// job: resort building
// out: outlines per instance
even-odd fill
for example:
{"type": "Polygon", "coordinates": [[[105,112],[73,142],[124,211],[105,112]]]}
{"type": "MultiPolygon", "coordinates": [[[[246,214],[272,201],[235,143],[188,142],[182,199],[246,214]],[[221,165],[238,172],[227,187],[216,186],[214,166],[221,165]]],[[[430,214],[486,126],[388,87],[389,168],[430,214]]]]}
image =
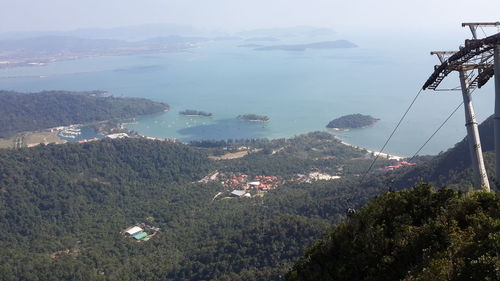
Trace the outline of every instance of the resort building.
{"type": "Polygon", "coordinates": [[[137,226],[134,226],[129,228],[124,231],[127,235],[133,236],[138,233],[143,232],[143,229],[142,228],[137,226]]]}
{"type": "Polygon", "coordinates": [[[134,235],[133,236],[134,239],[139,240],[146,238],[149,235],[145,232],[140,232],[134,235]]]}
{"type": "Polygon", "coordinates": [[[245,195],[246,191],[244,190],[234,190],[231,192],[231,196],[238,197],[243,197],[245,195]]]}

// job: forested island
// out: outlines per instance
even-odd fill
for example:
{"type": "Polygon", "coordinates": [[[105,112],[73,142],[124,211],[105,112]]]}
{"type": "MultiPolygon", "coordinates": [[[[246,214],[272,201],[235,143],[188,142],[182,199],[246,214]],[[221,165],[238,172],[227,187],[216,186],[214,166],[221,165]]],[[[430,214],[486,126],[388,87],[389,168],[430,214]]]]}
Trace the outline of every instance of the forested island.
{"type": "Polygon", "coordinates": [[[187,109],[178,113],[181,115],[188,116],[195,116],[210,117],[214,114],[210,113],[209,113],[202,111],[187,109]]]}
{"type": "Polygon", "coordinates": [[[169,109],[169,105],[141,98],[121,98],[110,96],[101,91],[83,92],[57,91],[47,91],[35,93],[22,93],[11,91],[0,91],[0,137],[9,137],[19,132],[39,130],[60,126],[64,126],[74,124],[78,124],[115,119],[125,119],[133,117],[161,112],[169,109]]]}
{"type": "Polygon", "coordinates": [[[373,117],[368,115],[364,115],[357,113],[359,114],[352,114],[343,116],[339,118],[333,120],[328,123],[326,127],[333,129],[347,129],[364,128],[372,125],[376,123],[379,119],[373,117]]]}
{"type": "Polygon", "coordinates": [[[246,114],[242,115],[238,115],[237,118],[239,120],[254,122],[267,122],[271,119],[269,117],[264,115],[250,114],[246,114]]]}

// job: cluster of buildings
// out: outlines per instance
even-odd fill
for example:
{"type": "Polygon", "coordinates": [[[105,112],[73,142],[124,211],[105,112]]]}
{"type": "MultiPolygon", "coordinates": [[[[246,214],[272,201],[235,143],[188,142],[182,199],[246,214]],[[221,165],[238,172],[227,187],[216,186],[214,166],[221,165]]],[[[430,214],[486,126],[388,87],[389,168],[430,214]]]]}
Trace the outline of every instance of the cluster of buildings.
{"type": "Polygon", "coordinates": [[[63,127],[65,126],[53,128],[52,127],[51,131],[56,130],[58,130],[58,136],[64,138],[74,139],[79,136],[81,135],[81,129],[79,125],[69,125],[71,126],[63,127]]]}
{"type": "MultiPolygon", "coordinates": [[[[298,175],[294,178],[289,180],[284,180],[277,176],[269,176],[259,175],[252,178],[245,174],[232,174],[228,175],[222,173],[216,172],[213,174],[207,176],[198,182],[206,183],[210,181],[220,181],[225,188],[231,190],[230,195],[232,197],[236,197],[241,198],[245,197],[249,198],[253,197],[252,194],[263,195],[263,193],[273,189],[279,188],[287,182],[310,182],[318,180],[328,180],[341,178],[338,176],[331,176],[331,175],[318,172],[311,173],[307,175],[298,175]]],[[[214,199],[223,194],[223,192],[221,192],[215,196],[214,199]]]]}
{"type": "Polygon", "coordinates": [[[238,175],[236,175],[230,176],[222,180],[222,183],[224,187],[231,188],[240,188],[245,184],[246,184],[248,177],[248,175],[242,174],[238,175]]]}
{"type": "Polygon", "coordinates": [[[306,175],[302,174],[297,174],[295,178],[291,181],[296,182],[302,182],[309,183],[320,180],[330,180],[337,179],[341,178],[341,176],[335,175],[331,175],[326,173],[322,173],[318,171],[316,172],[312,172],[306,175]]]}
{"type": "MultiPolygon", "coordinates": [[[[213,181],[219,181],[227,191],[232,190],[229,194],[230,197],[245,198],[250,198],[256,196],[263,196],[267,191],[278,188],[289,182],[307,182],[307,183],[319,180],[331,180],[340,178],[340,176],[333,176],[328,174],[317,172],[313,172],[306,175],[297,174],[293,179],[285,180],[278,176],[269,176],[259,175],[251,178],[249,175],[240,173],[232,174],[225,174],[218,172],[208,175],[198,182],[201,183],[207,183],[213,181]]],[[[224,192],[220,192],[214,196],[213,200],[226,193],[224,192]]]]}
{"type": "Polygon", "coordinates": [[[233,197],[237,197],[241,198],[243,197],[250,198],[253,196],[250,193],[245,190],[234,190],[229,194],[233,197]]]}
{"type": "Polygon", "coordinates": [[[136,240],[137,241],[147,241],[151,239],[160,229],[155,227],[147,226],[143,224],[141,226],[137,225],[128,228],[123,231],[123,234],[136,240]],[[152,234],[148,234],[145,230],[146,227],[150,229],[150,230],[154,232],[152,234]]]}
{"type": "Polygon", "coordinates": [[[249,180],[249,176],[245,174],[237,174],[224,178],[222,181],[223,186],[227,188],[231,188],[243,190],[256,190],[267,191],[271,189],[274,189],[282,185],[283,185],[284,181],[279,178],[280,177],[274,176],[264,176],[260,175],[253,178],[253,180],[249,180]]]}
{"type": "Polygon", "coordinates": [[[86,139],[78,141],[78,143],[85,143],[98,141],[101,140],[97,138],[94,138],[90,139],[86,139]]]}
{"type": "Polygon", "coordinates": [[[400,161],[393,165],[388,166],[382,169],[382,170],[387,171],[389,171],[401,168],[407,166],[412,166],[417,164],[405,161],[400,161]]]}
{"type": "Polygon", "coordinates": [[[130,136],[126,133],[113,133],[115,134],[110,134],[106,135],[107,138],[114,139],[128,138],[130,136]]]}
{"type": "MultiPolygon", "coordinates": [[[[244,174],[237,174],[227,175],[217,172],[212,175],[206,177],[200,181],[205,183],[209,181],[220,181],[223,186],[228,189],[233,190],[230,194],[231,197],[235,197],[242,198],[242,197],[251,198],[252,196],[250,192],[251,191],[259,192],[266,191],[277,188],[284,184],[284,181],[280,178],[276,176],[256,176],[251,179],[248,175],[244,174]]],[[[218,197],[222,192],[215,196],[218,197]]]]}

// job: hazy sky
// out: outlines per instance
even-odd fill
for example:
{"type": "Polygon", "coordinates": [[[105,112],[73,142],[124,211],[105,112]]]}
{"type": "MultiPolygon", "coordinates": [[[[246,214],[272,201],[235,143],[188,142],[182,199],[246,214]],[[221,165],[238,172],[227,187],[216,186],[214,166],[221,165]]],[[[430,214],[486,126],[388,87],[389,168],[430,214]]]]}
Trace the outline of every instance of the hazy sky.
{"type": "Polygon", "coordinates": [[[152,23],[169,23],[188,24],[200,28],[226,30],[230,31],[266,27],[277,27],[303,25],[330,27],[337,30],[392,28],[401,28],[406,30],[440,28],[440,29],[459,28],[459,24],[464,21],[500,21],[500,0],[347,0],[343,1],[333,0],[0,0],[3,6],[0,12],[0,32],[44,30],[66,30],[90,27],[111,27],[152,23]]]}

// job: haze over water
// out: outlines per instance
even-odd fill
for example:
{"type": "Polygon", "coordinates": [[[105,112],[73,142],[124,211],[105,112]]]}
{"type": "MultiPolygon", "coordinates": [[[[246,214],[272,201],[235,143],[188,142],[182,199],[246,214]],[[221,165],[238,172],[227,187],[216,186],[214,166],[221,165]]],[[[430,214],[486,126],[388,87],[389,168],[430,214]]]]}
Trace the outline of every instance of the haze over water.
{"type": "MultiPolygon", "coordinates": [[[[403,51],[373,45],[350,49],[309,50],[301,52],[279,51],[255,51],[250,48],[236,47],[249,42],[233,40],[207,42],[186,52],[128,56],[100,57],[53,63],[40,67],[1,69],[0,74],[1,88],[26,92],[46,90],[105,90],[117,96],[142,97],[168,103],[172,110],[163,114],[138,118],[138,123],[127,127],[144,135],[165,138],[178,138],[186,141],[196,139],[281,138],[319,130],[326,130],[325,125],[334,118],[353,113],[368,114],[381,119],[374,127],[335,133],[348,143],[374,150],[380,148],[417,92],[430,73],[436,61],[427,54],[429,50],[416,48],[403,51]],[[270,117],[270,123],[248,123],[236,120],[235,116],[247,113],[263,114],[270,117]],[[194,109],[214,113],[212,118],[178,116],[178,112],[186,109],[194,109]]],[[[411,156],[460,102],[462,95],[458,92],[446,92],[440,93],[425,91],[385,151],[394,154],[411,156]]],[[[437,153],[450,147],[465,136],[463,112],[461,108],[422,153],[437,153]]],[[[481,122],[494,111],[490,104],[493,99],[491,84],[474,96],[478,118],[481,122]]]]}

